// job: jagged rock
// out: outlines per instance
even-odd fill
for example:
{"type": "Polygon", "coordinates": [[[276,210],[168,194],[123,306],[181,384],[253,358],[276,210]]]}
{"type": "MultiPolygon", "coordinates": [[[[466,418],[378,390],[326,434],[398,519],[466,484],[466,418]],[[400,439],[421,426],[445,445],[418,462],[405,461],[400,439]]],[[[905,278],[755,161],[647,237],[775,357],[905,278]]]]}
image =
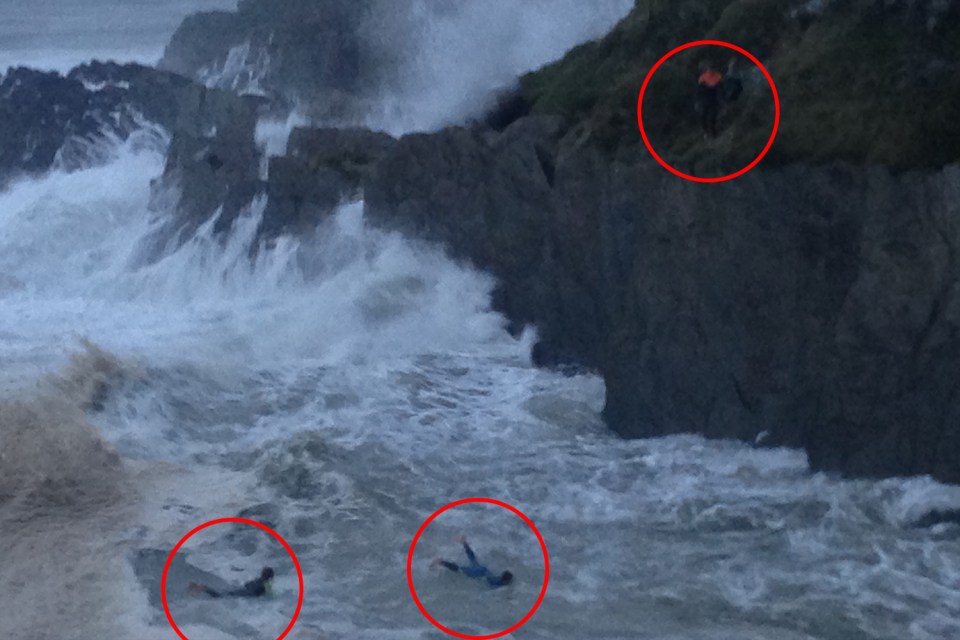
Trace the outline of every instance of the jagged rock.
{"type": "Polygon", "coordinates": [[[284,232],[303,233],[314,227],[335,209],[350,188],[339,172],[323,167],[312,167],[309,162],[296,157],[282,156],[270,158],[270,177],[267,191],[269,199],[259,234],[267,238],[274,237],[284,232]]]}
{"type": "Polygon", "coordinates": [[[366,187],[367,214],[372,222],[445,244],[454,255],[494,272],[500,282],[496,305],[518,323],[536,323],[543,339],[536,352],[541,363],[575,361],[599,369],[607,382],[606,420],[621,435],[641,437],[687,432],[752,440],[766,430],[766,443],[806,447],[813,467],[859,475],[930,474],[941,480],[960,482],[960,225],[960,166],[933,173],[895,175],[882,169],[792,167],[752,173],[735,182],[706,187],[676,179],[649,161],[618,161],[570,136],[557,144],[555,131],[539,119],[522,119],[500,136],[459,129],[403,138],[374,171],[366,187]]]}
{"type": "Polygon", "coordinates": [[[160,68],[180,73],[219,88],[237,91],[261,90],[295,100],[302,99],[309,103],[322,101],[331,90],[347,95],[359,95],[365,92],[383,57],[374,55],[360,40],[360,27],[371,8],[371,0],[347,2],[336,0],[293,0],[280,3],[264,0],[241,1],[236,12],[211,12],[196,14],[186,18],[174,35],[160,63],[160,68]]]}
{"type": "Polygon", "coordinates": [[[109,158],[107,146],[99,147],[97,142],[107,138],[125,140],[151,123],[170,131],[176,129],[185,95],[198,90],[188,79],[141,65],[92,62],[76,68],[66,76],[23,68],[12,69],[0,80],[0,117],[5,125],[0,130],[0,185],[5,179],[21,173],[34,174],[48,170],[56,163],[66,169],[73,169],[104,161],[109,158]]]}
{"type": "Polygon", "coordinates": [[[501,132],[519,119],[529,115],[532,108],[531,104],[519,86],[510,89],[501,91],[495,94],[494,98],[495,102],[492,108],[487,112],[482,120],[483,125],[498,132],[501,132]]]}
{"type": "Polygon", "coordinates": [[[297,128],[292,132],[288,145],[288,155],[270,159],[269,201],[260,233],[267,238],[285,232],[302,233],[313,228],[344,200],[358,197],[362,182],[373,166],[391,150],[396,143],[395,139],[385,134],[362,129],[297,128]]]}
{"type": "Polygon", "coordinates": [[[69,135],[87,136],[96,132],[96,119],[88,113],[89,93],[80,82],[64,78],[58,74],[19,68],[9,70],[0,83],[0,119],[3,123],[0,133],[0,180],[18,172],[31,173],[47,170],[53,163],[59,151],[69,135]]]}
{"type": "Polygon", "coordinates": [[[179,114],[179,105],[183,92],[188,91],[193,83],[181,76],[142,65],[95,61],[77,67],[70,71],[67,78],[81,82],[93,93],[92,101],[113,105],[119,103],[128,104],[147,120],[158,124],[171,131],[176,122],[179,114]]]}
{"type": "Polygon", "coordinates": [[[255,142],[255,133],[259,101],[227,92],[193,85],[182,97],[163,176],[154,186],[154,209],[164,210],[171,206],[168,197],[173,194],[175,215],[161,234],[168,237],[177,233],[182,241],[221,208],[214,230],[218,232],[228,229],[236,217],[264,188],[260,178],[260,153],[255,142]]]}
{"type": "Polygon", "coordinates": [[[547,245],[548,219],[551,214],[551,183],[555,169],[552,165],[560,128],[559,119],[549,117],[521,120],[501,134],[489,138],[476,131],[463,128],[450,128],[433,135],[416,134],[401,138],[395,149],[376,165],[364,188],[368,214],[374,221],[414,236],[446,243],[456,255],[469,257],[479,268],[492,270],[502,282],[495,293],[499,307],[518,323],[535,321],[527,308],[531,301],[542,299],[543,283],[534,277],[547,245]]]}

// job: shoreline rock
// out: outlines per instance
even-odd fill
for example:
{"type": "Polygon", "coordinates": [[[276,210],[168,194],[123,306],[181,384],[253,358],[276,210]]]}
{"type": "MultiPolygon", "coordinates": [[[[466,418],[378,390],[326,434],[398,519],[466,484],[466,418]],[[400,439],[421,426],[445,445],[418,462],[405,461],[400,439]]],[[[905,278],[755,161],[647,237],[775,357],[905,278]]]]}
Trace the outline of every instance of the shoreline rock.
{"type": "Polygon", "coordinates": [[[268,239],[283,233],[301,234],[310,232],[345,200],[360,197],[362,183],[374,165],[382,159],[396,144],[396,140],[388,135],[363,129],[297,128],[291,134],[286,155],[270,159],[268,190],[269,200],[260,231],[260,236],[268,239]]]}
{"type": "Polygon", "coordinates": [[[960,482],[960,224],[960,168],[895,175],[882,168],[796,165],[753,173],[734,183],[700,185],[677,180],[649,161],[611,162],[606,152],[561,135],[557,120],[521,118],[501,134],[456,129],[402,138],[371,175],[365,187],[368,217],[373,223],[445,245],[454,258],[468,260],[498,277],[495,306],[518,325],[536,324],[542,336],[537,358],[544,363],[574,362],[600,371],[607,384],[606,422],[626,437],[648,437],[685,432],[752,441],[765,431],[764,445],[805,447],[813,469],[865,476],[929,474],[945,482],[960,482]]]}

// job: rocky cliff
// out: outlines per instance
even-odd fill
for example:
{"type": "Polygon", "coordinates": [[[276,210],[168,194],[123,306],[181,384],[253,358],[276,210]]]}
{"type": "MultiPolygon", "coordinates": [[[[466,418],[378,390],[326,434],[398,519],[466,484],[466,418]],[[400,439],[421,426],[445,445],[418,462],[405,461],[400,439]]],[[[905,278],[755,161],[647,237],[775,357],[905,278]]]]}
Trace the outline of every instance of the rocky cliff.
{"type": "Polygon", "coordinates": [[[72,169],[97,160],[98,142],[108,139],[125,140],[150,122],[172,132],[179,117],[182,96],[191,90],[192,83],[183,77],[135,64],[122,65],[95,62],[75,68],[67,76],[24,68],[9,69],[0,79],[0,117],[4,125],[0,128],[0,186],[14,176],[46,171],[58,162],[65,168],[72,169]]]}
{"type": "MultiPolygon", "coordinates": [[[[525,79],[521,110],[512,102],[503,133],[459,128],[403,138],[367,179],[367,211],[373,222],[445,244],[452,254],[493,272],[499,277],[496,305],[517,323],[536,323],[542,338],[535,354],[543,364],[574,362],[598,369],[608,385],[605,417],[615,431],[633,437],[689,432],[805,447],[814,468],[868,476],[926,474],[960,483],[960,184],[958,119],[951,119],[956,76],[934,81],[911,72],[955,66],[957,58],[940,58],[958,18],[957,3],[883,2],[834,3],[734,2],[679,3],[672,14],[658,3],[643,1],[609,38],[574,51],[563,61],[525,79]],[[633,111],[645,64],[684,40],[723,33],[759,16],[783,26],[783,31],[750,31],[753,43],[783,86],[783,135],[767,164],[737,181],[716,185],[689,184],[663,171],[639,146],[633,111]],[[884,53],[875,48],[834,59],[830,69],[799,58],[806,51],[857,50],[857,41],[844,42],[834,27],[837,22],[880,34],[906,30],[884,53]],[[901,96],[885,90],[882,102],[866,99],[878,67],[910,80],[901,96]],[[649,33],[655,17],[685,25],[674,37],[656,29],[656,51],[627,36],[649,33]],[[847,96],[849,112],[828,110],[847,96]],[[921,134],[934,128],[942,133],[938,139],[921,134]],[[881,135],[898,127],[894,139],[881,135]]],[[[730,140],[751,138],[760,124],[746,116],[728,122],[730,140]]],[[[675,144],[678,159],[696,148],[695,138],[683,133],[675,144]]],[[[724,162],[739,161],[738,150],[720,145],[709,151],[724,162]]]]}
{"type": "MultiPolygon", "coordinates": [[[[941,480],[960,483],[960,73],[960,2],[953,0],[875,0],[796,2],[785,0],[637,0],[635,10],[605,39],[577,48],[562,60],[528,76],[484,123],[395,139],[363,130],[295,130],[286,156],[271,159],[267,181],[254,133],[267,101],[200,86],[168,72],[94,65],[65,78],[18,69],[4,77],[0,102],[8,121],[0,165],[39,172],[50,166],[68,139],[100,130],[130,105],[171,132],[170,154],[155,194],[176,197],[166,235],[185,238],[217,211],[221,231],[256,195],[268,195],[261,234],[308,232],[342,200],[363,191],[371,222],[445,245],[452,254],[496,275],[495,303],[517,330],[531,323],[539,330],[538,364],[586,366],[601,373],[607,384],[606,420],[615,431],[631,438],[685,432],[804,447],[814,468],[860,475],[930,474],[941,480]],[[673,46],[706,36],[730,40],[754,52],[772,72],[780,91],[784,114],[777,143],[761,167],[733,182],[707,186],[679,180],[650,159],[636,129],[636,93],[651,64],[673,46]]],[[[369,78],[389,68],[355,53],[369,5],[293,2],[272,14],[262,0],[246,0],[235,14],[208,14],[186,21],[166,53],[165,66],[190,75],[252,80],[249,53],[294,56],[268,65],[273,92],[299,98],[329,94],[363,98],[350,84],[366,72],[337,65],[359,59],[371,62],[369,78]],[[347,34],[273,49],[278,23],[291,35],[310,18],[347,34]],[[238,60],[242,75],[223,73],[238,60]]],[[[665,65],[648,108],[650,137],[679,168],[708,175],[747,163],[770,130],[769,91],[750,69],[740,68],[746,89],[742,102],[726,107],[721,138],[704,144],[690,102],[698,55],[665,65]]]]}
{"type": "Polygon", "coordinates": [[[537,324],[542,338],[536,353],[542,364],[573,362],[599,369],[607,384],[606,420],[618,432],[631,438],[689,432],[806,447],[813,467],[861,475],[930,474],[945,481],[960,482],[960,206],[960,166],[934,172],[894,174],[888,170],[839,164],[819,167],[797,165],[753,173],[736,182],[706,187],[678,180],[647,161],[613,162],[600,150],[573,146],[560,137],[557,119],[528,118],[495,137],[464,129],[406,137],[376,168],[366,187],[368,215],[375,223],[445,244],[452,253],[498,275],[497,306],[516,322],[537,324]]]}

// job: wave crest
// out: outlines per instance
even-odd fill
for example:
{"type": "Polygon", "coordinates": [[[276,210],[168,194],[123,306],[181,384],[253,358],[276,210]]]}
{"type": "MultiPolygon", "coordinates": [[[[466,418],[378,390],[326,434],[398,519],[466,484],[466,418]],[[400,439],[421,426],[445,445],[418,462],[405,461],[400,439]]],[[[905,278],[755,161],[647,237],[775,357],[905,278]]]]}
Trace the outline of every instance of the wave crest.
{"type": "Polygon", "coordinates": [[[125,484],[121,458],[88,421],[85,411],[100,409],[109,392],[129,376],[129,372],[117,358],[88,342],[83,342],[84,351],[74,355],[63,375],[41,381],[36,391],[24,397],[0,402],[0,506],[18,505],[26,508],[25,514],[41,515],[46,508],[85,507],[110,504],[119,499],[125,484]]]}

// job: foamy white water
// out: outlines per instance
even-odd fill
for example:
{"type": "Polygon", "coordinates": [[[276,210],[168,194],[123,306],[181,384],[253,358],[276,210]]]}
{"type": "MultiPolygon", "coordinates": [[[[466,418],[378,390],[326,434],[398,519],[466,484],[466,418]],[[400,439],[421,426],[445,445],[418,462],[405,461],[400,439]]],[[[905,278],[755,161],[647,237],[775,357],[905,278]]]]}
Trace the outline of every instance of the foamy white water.
{"type": "MultiPolygon", "coordinates": [[[[36,446],[17,445],[38,458],[23,469],[54,465],[68,475],[45,502],[18,501],[15,522],[3,517],[5,550],[19,555],[15,571],[34,572],[23,521],[43,522],[39,539],[57,547],[62,563],[92,557],[83,579],[67,576],[73,591],[56,591],[64,576],[55,566],[36,574],[15,611],[0,624],[7,637],[168,637],[157,606],[158,557],[203,519],[241,514],[272,523],[296,549],[306,572],[307,595],[301,620],[303,638],[433,638],[408,594],[403,570],[407,548],[420,522],[445,503],[475,494],[505,500],[526,512],[538,524],[552,556],[552,583],[542,608],[518,638],[946,638],[959,630],[960,530],[950,526],[930,531],[907,528],[925,507],[958,505],[958,491],[928,481],[842,482],[808,474],[803,454],[682,438],[643,442],[620,442],[599,424],[603,385],[594,377],[564,377],[529,367],[529,340],[513,341],[489,306],[490,278],[449,262],[436,250],[364,227],[361,205],[349,205],[311,241],[286,240],[252,264],[246,259],[261,203],[254,203],[223,244],[203,229],[194,241],[147,267],[135,258],[156,223],[147,209],[149,179],[161,169],[160,155],[123,149],[114,165],[18,183],[0,198],[0,271],[12,285],[0,295],[0,350],[9,397],[43,414],[59,411],[35,384],[41,374],[64,371],[81,335],[115,355],[115,364],[76,363],[66,378],[112,384],[101,411],[87,412],[81,444],[51,449],[57,432],[36,446]],[[118,450],[122,495],[106,492],[99,467],[71,457],[101,450],[101,437],[118,450]],[[70,613],[69,620],[30,602],[45,590],[70,613]],[[78,491],[93,501],[67,510],[59,502],[78,491]],[[31,623],[47,629],[48,636],[23,635],[31,623]]],[[[442,516],[426,533],[415,556],[414,580],[423,602],[454,629],[489,634],[519,619],[537,596],[543,559],[519,519],[476,507],[442,516]],[[516,572],[519,583],[508,592],[484,592],[426,568],[432,555],[457,555],[451,537],[467,531],[487,562],[516,572]]],[[[279,549],[225,528],[197,541],[177,576],[234,575],[269,562],[278,566],[277,595],[263,606],[209,605],[174,592],[173,605],[195,637],[252,637],[290,615],[297,582],[279,549]]],[[[16,592],[17,576],[0,569],[0,592],[16,592]]]]}
{"type": "Polygon", "coordinates": [[[524,2],[509,0],[464,0],[454,3],[445,3],[434,0],[412,0],[412,10],[399,16],[384,12],[371,18],[371,30],[388,41],[402,62],[399,66],[398,90],[379,97],[377,107],[366,119],[366,126],[397,135],[412,131],[429,131],[460,122],[465,118],[481,117],[494,103],[492,92],[514,89],[520,75],[559,58],[576,44],[603,36],[633,7],[633,0],[528,0],[524,2]]]}
{"type": "MultiPolygon", "coordinates": [[[[533,333],[515,341],[489,307],[491,278],[447,259],[441,251],[366,227],[359,202],[345,207],[312,238],[283,239],[253,262],[248,259],[263,201],[254,202],[224,239],[205,226],[192,241],[145,266],[142,257],[164,212],[149,212],[149,182],[162,171],[162,153],[134,142],[114,149],[114,160],[101,167],[18,182],[0,196],[0,598],[0,636],[16,639],[173,638],[160,607],[158,587],[165,555],[186,532],[208,519],[240,515],[270,524],[294,547],[305,572],[304,608],[294,638],[417,639],[443,637],[418,613],[407,590],[404,567],[411,538],[425,518],[451,500],[482,495],[512,503],[537,523],[551,554],[551,584],[540,611],[515,637],[533,639],[940,640],[960,636],[960,527],[910,528],[927,509],[960,507],[960,490],[923,479],[845,482],[808,473],[803,454],[685,437],[628,443],[611,435],[601,423],[602,380],[535,370],[528,362],[533,333]]],[[[413,579],[421,599],[434,615],[458,632],[495,633],[523,617],[538,594],[544,559],[521,521],[489,506],[445,513],[426,531],[415,553],[413,579]],[[465,532],[490,568],[513,570],[518,582],[508,590],[491,591],[428,568],[432,556],[462,560],[453,536],[465,532]]],[[[171,609],[191,639],[276,637],[292,613],[298,587],[292,564],[279,547],[254,530],[210,528],[187,544],[169,576],[171,609]],[[188,580],[242,582],[266,563],[278,569],[274,597],[245,602],[188,598],[188,580]]],[[[285,124],[262,124],[260,140],[274,154],[295,117],[285,124]]],[[[443,114],[451,103],[442,95],[425,99],[425,113],[443,114]]],[[[505,43],[510,6],[496,4],[490,23],[506,30],[505,43]]],[[[517,59],[542,55],[518,44],[517,59]]]]}

